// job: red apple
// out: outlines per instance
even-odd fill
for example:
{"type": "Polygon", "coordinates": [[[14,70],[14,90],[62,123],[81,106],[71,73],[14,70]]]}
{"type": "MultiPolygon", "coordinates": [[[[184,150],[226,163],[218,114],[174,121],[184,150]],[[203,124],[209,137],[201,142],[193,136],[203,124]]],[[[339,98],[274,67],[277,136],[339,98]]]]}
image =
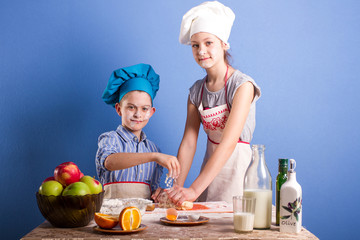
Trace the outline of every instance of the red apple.
{"type": "Polygon", "coordinates": [[[91,192],[87,184],[86,184],[82,182],[76,182],[71,184],[64,189],[62,193],[63,196],[81,196],[89,194],[91,194],[91,192]]]}
{"type": "Polygon", "coordinates": [[[55,180],[54,176],[53,176],[46,178],[42,183],[42,184],[46,182],[51,180],[55,180]]]}
{"type": "Polygon", "coordinates": [[[91,194],[97,194],[103,191],[102,186],[102,185],[99,181],[94,178],[90,176],[83,176],[80,180],[80,182],[87,184],[91,192],[91,194]]]}
{"type": "Polygon", "coordinates": [[[72,183],[78,182],[80,179],[80,174],[81,172],[76,164],[72,162],[64,162],[56,167],[54,171],[54,176],[56,181],[59,181],[62,185],[67,186],[71,184],[72,183]]]}

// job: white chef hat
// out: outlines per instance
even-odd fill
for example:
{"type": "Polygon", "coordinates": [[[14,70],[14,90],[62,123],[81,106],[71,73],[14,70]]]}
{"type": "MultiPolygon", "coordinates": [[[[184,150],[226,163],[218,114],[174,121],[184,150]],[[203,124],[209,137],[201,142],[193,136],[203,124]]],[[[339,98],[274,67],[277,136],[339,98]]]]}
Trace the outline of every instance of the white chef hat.
{"type": "Polygon", "coordinates": [[[189,45],[191,42],[190,40],[192,35],[199,32],[205,32],[213,34],[220,39],[230,47],[228,41],[233,23],[235,19],[235,14],[230,8],[225,6],[217,1],[209,1],[201,4],[191,9],[184,15],[182,20],[179,39],[180,43],[189,45]]]}

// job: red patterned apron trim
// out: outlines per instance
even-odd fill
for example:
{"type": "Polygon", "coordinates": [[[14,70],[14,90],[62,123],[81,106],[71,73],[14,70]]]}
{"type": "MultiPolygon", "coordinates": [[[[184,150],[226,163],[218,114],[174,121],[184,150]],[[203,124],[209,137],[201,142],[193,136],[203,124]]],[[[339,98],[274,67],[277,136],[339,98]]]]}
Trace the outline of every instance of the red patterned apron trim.
{"type": "Polygon", "coordinates": [[[212,117],[225,112],[227,111],[231,112],[227,109],[222,109],[224,110],[218,111],[218,112],[206,115],[202,115],[200,116],[204,119],[207,118],[212,117]]]}
{"type": "MultiPolygon", "coordinates": [[[[239,139],[237,143],[249,144],[251,143],[247,142],[242,141],[239,139]]],[[[208,135],[208,139],[211,143],[216,144],[220,144],[210,139],[208,135]]]]}

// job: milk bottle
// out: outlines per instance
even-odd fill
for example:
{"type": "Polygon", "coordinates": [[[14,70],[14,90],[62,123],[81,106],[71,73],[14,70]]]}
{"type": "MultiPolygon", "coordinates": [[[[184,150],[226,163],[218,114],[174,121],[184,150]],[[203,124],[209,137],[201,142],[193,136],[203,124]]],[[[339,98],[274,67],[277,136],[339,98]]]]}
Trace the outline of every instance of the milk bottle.
{"type": "Polygon", "coordinates": [[[272,179],[269,171],[266,164],[264,155],[265,147],[264,145],[252,145],[252,158],[248,168],[245,174],[244,183],[244,197],[256,197],[254,228],[259,229],[269,229],[271,224],[272,204],[272,179]]]}

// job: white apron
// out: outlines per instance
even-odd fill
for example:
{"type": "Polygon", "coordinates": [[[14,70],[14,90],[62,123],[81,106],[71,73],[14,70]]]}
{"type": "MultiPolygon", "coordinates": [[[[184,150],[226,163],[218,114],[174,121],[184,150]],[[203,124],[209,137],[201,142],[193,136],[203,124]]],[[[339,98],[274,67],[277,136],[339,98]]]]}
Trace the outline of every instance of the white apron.
{"type": "MultiPolygon", "coordinates": [[[[245,172],[251,160],[251,151],[250,144],[239,140],[232,154],[219,173],[208,187],[200,196],[197,200],[202,202],[207,201],[225,201],[232,204],[232,197],[236,195],[243,195],[243,183],[245,172]]],[[[208,136],[206,153],[202,164],[201,171],[215,150],[217,146],[221,141],[226,122],[230,113],[230,109],[226,98],[226,104],[209,109],[203,109],[202,100],[204,84],[206,80],[205,78],[201,92],[201,102],[198,109],[200,114],[204,130],[208,136]]],[[[227,82],[227,74],[226,72],[225,83],[225,96],[227,96],[226,84],[227,82]]]]}
{"type": "Polygon", "coordinates": [[[149,184],[142,182],[113,182],[105,184],[104,185],[104,191],[105,189],[104,198],[112,199],[115,198],[139,198],[150,199],[151,193],[151,189],[149,184]]]}

